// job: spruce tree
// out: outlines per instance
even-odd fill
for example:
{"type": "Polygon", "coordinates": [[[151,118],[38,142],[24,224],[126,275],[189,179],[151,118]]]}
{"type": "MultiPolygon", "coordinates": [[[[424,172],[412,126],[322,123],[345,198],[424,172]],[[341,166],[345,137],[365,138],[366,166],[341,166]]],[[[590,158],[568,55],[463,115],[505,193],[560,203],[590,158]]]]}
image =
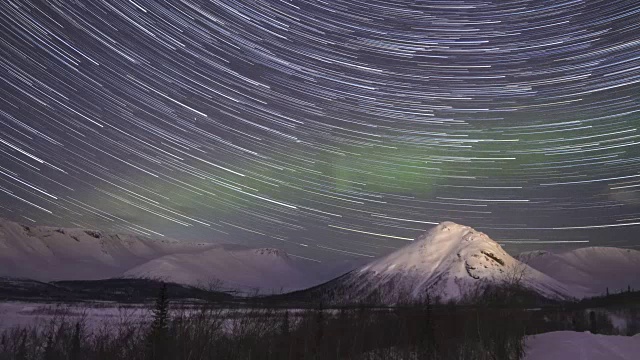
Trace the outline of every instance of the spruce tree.
{"type": "Polygon", "coordinates": [[[153,320],[149,334],[148,340],[147,359],[152,360],[160,360],[168,358],[166,353],[168,337],[168,321],[169,303],[166,283],[163,282],[153,310],[153,320]]]}

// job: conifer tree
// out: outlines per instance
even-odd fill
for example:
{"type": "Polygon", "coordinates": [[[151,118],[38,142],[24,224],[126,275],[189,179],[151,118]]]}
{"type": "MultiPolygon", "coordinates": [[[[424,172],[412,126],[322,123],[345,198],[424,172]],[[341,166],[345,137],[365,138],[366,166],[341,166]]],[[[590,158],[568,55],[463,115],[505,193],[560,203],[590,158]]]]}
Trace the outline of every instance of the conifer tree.
{"type": "Polygon", "coordinates": [[[153,320],[149,334],[148,339],[147,358],[150,360],[162,360],[168,358],[166,353],[168,338],[168,321],[169,303],[166,283],[163,282],[153,310],[153,320]]]}

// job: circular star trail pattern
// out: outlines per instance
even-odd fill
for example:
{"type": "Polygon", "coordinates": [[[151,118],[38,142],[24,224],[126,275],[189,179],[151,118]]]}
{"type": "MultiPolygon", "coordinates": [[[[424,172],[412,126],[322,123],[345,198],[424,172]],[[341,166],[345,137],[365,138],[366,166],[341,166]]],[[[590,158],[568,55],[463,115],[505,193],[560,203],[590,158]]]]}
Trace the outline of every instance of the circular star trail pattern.
{"type": "Polygon", "coordinates": [[[381,255],[403,245],[432,224],[448,219],[483,230],[511,251],[586,245],[637,246],[640,216],[640,4],[636,1],[265,1],[27,1],[5,0],[0,5],[0,216],[28,223],[97,228],[159,236],[284,247],[293,255],[318,261],[343,256],[363,257],[381,255]]]}

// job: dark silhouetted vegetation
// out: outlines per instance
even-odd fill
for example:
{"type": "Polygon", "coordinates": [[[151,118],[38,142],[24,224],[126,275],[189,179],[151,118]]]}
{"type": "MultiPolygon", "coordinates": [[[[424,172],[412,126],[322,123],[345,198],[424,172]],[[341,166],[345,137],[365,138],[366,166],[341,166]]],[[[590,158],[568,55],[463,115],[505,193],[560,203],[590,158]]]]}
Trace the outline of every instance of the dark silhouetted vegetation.
{"type": "Polygon", "coordinates": [[[77,327],[59,318],[47,330],[37,327],[13,329],[4,333],[0,341],[0,359],[35,359],[58,360],[74,358],[80,352],[82,359],[138,359],[142,360],[187,359],[463,359],[520,359],[524,353],[525,322],[518,321],[510,310],[459,310],[455,307],[443,308],[439,311],[417,306],[390,310],[371,309],[364,307],[326,310],[322,308],[294,312],[275,309],[247,309],[241,314],[228,317],[224,310],[206,307],[191,313],[180,312],[164,318],[164,310],[156,312],[151,323],[125,323],[78,332],[77,327]]]}
{"type": "MultiPolygon", "coordinates": [[[[165,282],[155,279],[133,278],[118,278],[99,280],[89,280],[57,281],[49,283],[26,279],[0,278],[0,300],[48,301],[65,302],[88,301],[96,300],[103,301],[114,301],[122,303],[140,303],[153,301],[165,282]]],[[[199,300],[208,302],[215,301],[230,301],[234,299],[234,295],[213,288],[209,283],[206,287],[197,287],[172,283],[165,283],[174,299],[191,299],[195,301],[199,300]]]]}
{"type": "MultiPolygon", "coordinates": [[[[329,296],[319,296],[315,300],[283,297],[257,297],[234,303],[210,301],[194,306],[181,306],[184,288],[158,282],[145,282],[144,299],[152,289],[155,301],[148,321],[132,317],[116,322],[98,324],[70,319],[63,310],[49,322],[8,329],[0,335],[0,360],[113,360],[190,360],[219,359],[296,360],[353,359],[357,360],[398,359],[460,359],[499,360],[522,359],[526,351],[524,339],[526,335],[559,330],[589,331],[600,334],[618,334],[622,332],[614,327],[606,311],[612,306],[622,311],[628,320],[624,336],[640,332],[640,310],[637,292],[630,291],[576,302],[550,302],[520,286],[521,273],[514,270],[511,279],[503,284],[479,287],[471,291],[458,303],[443,303],[438,297],[425,294],[424,301],[418,303],[407,300],[392,306],[362,303],[350,306],[328,301],[329,296]],[[304,304],[301,309],[292,304],[304,304]]],[[[106,286],[100,292],[119,291],[132,279],[114,279],[102,283],[106,286]]],[[[97,282],[84,282],[80,289],[99,287],[97,282]]]]}

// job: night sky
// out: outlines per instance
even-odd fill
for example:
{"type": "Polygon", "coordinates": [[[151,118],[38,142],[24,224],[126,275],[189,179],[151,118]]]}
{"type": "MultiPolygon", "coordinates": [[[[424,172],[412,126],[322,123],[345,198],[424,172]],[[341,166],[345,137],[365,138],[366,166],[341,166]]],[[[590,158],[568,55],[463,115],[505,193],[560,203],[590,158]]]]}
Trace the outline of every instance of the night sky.
{"type": "Polygon", "coordinates": [[[451,220],[485,232],[511,252],[603,245],[623,247],[640,247],[640,1],[289,1],[285,0],[221,1],[28,1],[2,0],[0,10],[0,216],[27,224],[92,228],[149,235],[285,248],[292,255],[316,260],[384,255],[440,221],[451,220]]]}

